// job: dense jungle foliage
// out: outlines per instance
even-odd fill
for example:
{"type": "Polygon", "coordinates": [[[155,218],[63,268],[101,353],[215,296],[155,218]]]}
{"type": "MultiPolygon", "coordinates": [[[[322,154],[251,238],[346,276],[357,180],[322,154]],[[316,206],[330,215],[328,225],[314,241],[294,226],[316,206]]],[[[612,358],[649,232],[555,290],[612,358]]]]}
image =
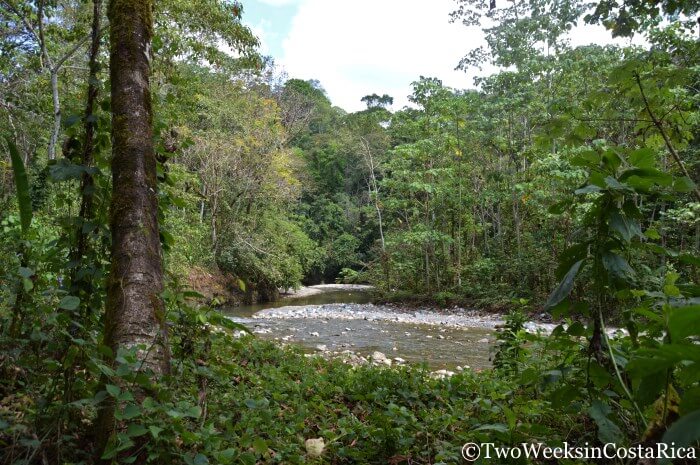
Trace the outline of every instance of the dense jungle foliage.
{"type": "Polygon", "coordinates": [[[258,52],[258,40],[242,22],[243,4],[221,0],[110,0],[0,0],[0,464],[79,463],[459,463],[464,442],[653,445],[697,446],[700,435],[700,257],[700,55],[698,1],[501,1],[457,0],[450,20],[483,27],[488,46],[464,52],[460,67],[496,65],[500,72],[476,78],[474,89],[451,89],[435,78],[417,76],[408,107],[394,111],[391,95],[366,95],[366,109],[351,114],[332,104],[319,81],[290,78],[258,52]],[[219,314],[218,299],[198,293],[203,275],[220,279],[243,302],[276,300],[280,291],[311,283],[372,283],[380,299],[510,310],[496,349],[493,369],[436,379],[426,367],[354,367],[234,334],[243,328],[219,314]],[[570,46],[567,38],[575,23],[604,24],[613,35],[644,37],[644,46],[570,46]],[[561,324],[549,335],[532,335],[523,329],[528,314],[545,311],[561,324]],[[321,451],[304,445],[309,438],[324,438],[321,451]],[[608,326],[626,329],[612,338],[608,326]]]}

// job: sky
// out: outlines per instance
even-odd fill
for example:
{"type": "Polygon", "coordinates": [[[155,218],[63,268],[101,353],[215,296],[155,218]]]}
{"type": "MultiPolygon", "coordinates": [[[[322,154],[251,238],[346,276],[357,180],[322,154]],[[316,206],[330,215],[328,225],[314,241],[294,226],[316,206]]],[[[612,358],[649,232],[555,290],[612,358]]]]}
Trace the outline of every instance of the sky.
{"type": "MultiPolygon", "coordinates": [[[[454,69],[460,60],[469,50],[485,43],[480,28],[468,28],[461,24],[449,22],[449,13],[456,7],[454,0],[277,0],[248,0],[243,2],[243,22],[250,27],[261,42],[261,52],[274,58],[276,64],[291,78],[319,80],[333,104],[350,112],[363,109],[362,97],[369,94],[388,94],[394,98],[394,110],[407,105],[412,83],[422,76],[440,78],[446,86],[460,89],[472,87],[475,75],[491,74],[495,69],[471,69],[466,72],[454,69]]],[[[613,43],[609,32],[602,27],[579,26],[571,33],[572,45],[613,43]]]]}

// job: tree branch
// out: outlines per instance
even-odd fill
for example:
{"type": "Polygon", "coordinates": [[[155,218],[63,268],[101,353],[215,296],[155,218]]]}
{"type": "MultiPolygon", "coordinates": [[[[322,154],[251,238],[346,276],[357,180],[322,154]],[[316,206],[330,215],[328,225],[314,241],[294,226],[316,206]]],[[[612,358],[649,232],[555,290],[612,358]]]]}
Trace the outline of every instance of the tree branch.
{"type": "MultiPolygon", "coordinates": [[[[635,79],[639,88],[646,110],[650,117],[653,123],[659,131],[663,139],[668,150],[669,151],[683,174],[694,183],[694,182],[681,159],[674,147],[663,126],[662,120],[660,120],[656,117],[651,108],[643,87],[639,73],[635,73],[635,79]]],[[[697,201],[700,202],[700,191],[695,183],[694,185],[693,191],[697,201]]]]}

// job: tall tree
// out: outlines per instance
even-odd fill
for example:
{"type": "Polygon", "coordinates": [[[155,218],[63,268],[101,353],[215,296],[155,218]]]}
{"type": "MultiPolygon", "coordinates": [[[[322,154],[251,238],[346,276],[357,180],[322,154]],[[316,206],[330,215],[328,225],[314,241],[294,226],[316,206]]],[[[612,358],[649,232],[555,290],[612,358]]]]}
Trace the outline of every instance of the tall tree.
{"type": "MultiPolygon", "coordinates": [[[[163,303],[160,296],[163,286],[162,255],[157,214],[157,177],[153,138],[151,100],[149,81],[152,30],[153,26],[152,11],[153,3],[149,0],[112,0],[109,5],[108,14],[110,22],[110,65],[113,135],[113,155],[112,162],[113,188],[111,206],[112,266],[108,283],[105,322],[105,342],[116,355],[119,350],[134,350],[144,369],[151,371],[155,377],[168,372],[169,358],[163,303]]],[[[115,429],[114,405],[103,408],[101,420],[102,440],[106,440],[115,429]]]]}

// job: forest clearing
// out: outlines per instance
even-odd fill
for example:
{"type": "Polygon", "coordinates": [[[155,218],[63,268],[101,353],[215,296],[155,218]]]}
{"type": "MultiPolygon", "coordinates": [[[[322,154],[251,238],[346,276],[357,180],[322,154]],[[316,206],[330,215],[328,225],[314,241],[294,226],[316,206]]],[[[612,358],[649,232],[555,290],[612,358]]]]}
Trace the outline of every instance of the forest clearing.
{"type": "Polygon", "coordinates": [[[330,1],[305,0],[0,0],[0,464],[318,464],[605,463],[638,464],[697,463],[700,434],[700,5],[697,0],[435,0],[330,1]]]}

